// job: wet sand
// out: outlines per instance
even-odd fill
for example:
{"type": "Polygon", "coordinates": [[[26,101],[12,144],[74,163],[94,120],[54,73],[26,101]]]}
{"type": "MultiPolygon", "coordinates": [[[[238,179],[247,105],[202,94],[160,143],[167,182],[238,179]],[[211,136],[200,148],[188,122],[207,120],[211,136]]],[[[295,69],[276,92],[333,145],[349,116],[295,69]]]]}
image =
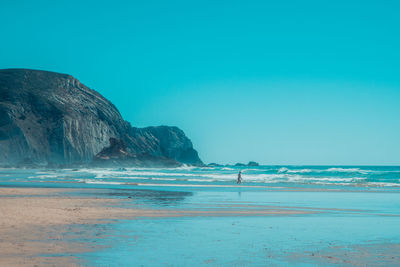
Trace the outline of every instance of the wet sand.
{"type": "Polygon", "coordinates": [[[345,246],[332,246],[328,249],[324,249],[317,251],[306,251],[302,253],[296,253],[288,256],[288,260],[294,262],[301,260],[308,263],[320,266],[330,265],[347,266],[383,266],[387,267],[391,266],[395,267],[400,266],[400,244],[396,243],[380,243],[378,244],[365,244],[345,246]]]}
{"type": "Polygon", "coordinates": [[[101,239],[105,232],[99,225],[113,223],[113,220],[124,219],[180,217],[213,216],[264,216],[310,214],[316,212],[293,209],[250,205],[240,207],[234,205],[216,209],[208,207],[196,209],[151,209],[138,205],[126,205],[129,200],[101,197],[95,194],[96,189],[71,189],[49,188],[0,188],[0,266],[79,266],[80,262],[73,254],[96,250],[101,245],[101,239]],[[85,240],[100,240],[92,243],[84,241],[75,241],[80,239],[85,240]],[[71,238],[73,236],[80,238],[71,238]]]}
{"type": "Polygon", "coordinates": [[[129,209],[117,207],[119,200],[113,199],[89,197],[79,197],[67,195],[64,193],[76,191],[94,191],[90,189],[63,189],[41,188],[0,188],[0,266],[50,266],[54,265],[61,266],[78,266],[78,260],[72,256],[39,256],[43,254],[67,254],[84,252],[94,249],[83,242],[70,242],[64,239],[68,235],[76,235],[85,239],[98,238],[99,234],[85,229],[81,225],[90,225],[103,224],[110,220],[140,216],[154,217],[162,216],[162,212],[157,212],[140,209],[129,209]]]}

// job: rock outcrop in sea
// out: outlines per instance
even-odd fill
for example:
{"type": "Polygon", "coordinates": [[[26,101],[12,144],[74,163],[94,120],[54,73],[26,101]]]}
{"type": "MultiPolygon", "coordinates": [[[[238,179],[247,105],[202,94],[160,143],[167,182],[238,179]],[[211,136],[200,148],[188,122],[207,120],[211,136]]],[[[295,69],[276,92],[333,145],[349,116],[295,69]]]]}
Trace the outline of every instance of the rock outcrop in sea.
{"type": "Polygon", "coordinates": [[[5,69],[0,71],[0,165],[7,165],[11,166],[28,164],[53,165],[67,166],[77,164],[93,164],[97,165],[118,164],[145,166],[175,166],[180,164],[203,165],[191,142],[179,128],[175,127],[162,126],[141,128],[132,127],[128,122],[124,120],[115,106],[96,91],[89,88],[70,75],[52,72],[24,69],[5,69]]]}
{"type": "Polygon", "coordinates": [[[259,166],[259,163],[255,162],[256,161],[251,161],[247,164],[241,163],[237,163],[233,166],[240,167],[247,167],[245,166],[252,167],[259,166]]]}

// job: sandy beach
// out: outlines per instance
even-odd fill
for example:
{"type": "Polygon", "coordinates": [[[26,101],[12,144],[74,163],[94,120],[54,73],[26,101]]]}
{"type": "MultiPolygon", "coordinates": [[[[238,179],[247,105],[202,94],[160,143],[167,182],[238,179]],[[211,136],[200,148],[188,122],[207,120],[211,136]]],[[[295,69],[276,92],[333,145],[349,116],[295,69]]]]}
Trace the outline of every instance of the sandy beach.
{"type": "Polygon", "coordinates": [[[67,234],[81,231],[80,226],[72,227],[68,226],[83,224],[93,224],[100,219],[106,218],[110,219],[119,217],[123,215],[123,210],[115,208],[106,207],[115,201],[108,199],[109,200],[90,198],[77,198],[67,197],[60,194],[68,191],[63,189],[37,188],[0,188],[0,211],[1,215],[0,220],[0,266],[50,266],[54,265],[73,266],[78,266],[77,260],[73,257],[40,257],[39,255],[44,253],[49,254],[67,253],[87,251],[90,248],[83,244],[63,242],[63,237],[67,234]]]}
{"type": "Polygon", "coordinates": [[[126,206],[126,200],[109,198],[77,195],[76,193],[95,193],[97,189],[28,188],[0,188],[0,266],[77,266],[81,264],[75,257],[68,255],[92,251],[101,246],[90,244],[86,242],[71,242],[71,236],[84,237],[84,239],[101,239],[104,232],[101,228],[96,226],[111,223],[115,220],[120,219],[183,217],[201,216],[205,217],[236,216],[264,216],[310,214],[315,211],[304,211],[291,209],[287,207],[260,206],[248,205],[244,206],[236,205],[215,206],[192,209],[146,209],[140,206],[126,206]]]}
{"type": "MultiPolygon", "coordinates": [[[[99,223],[103,224],[115,219],[142,216],[151,217],[162,216],[163,212],[138,209],[127,209],[116,207],[118,200],[101,198],[68,196],[64,194],[86,190],[43,188],[0,188],[0,266],[50,266],[54,265],[61,266],[75,266],[79,265],[74,257],[66,256],[39,256],[43,254],[63,254],[83,252],[95,249],[82,242],[71,243],[63,239],[67,235],[82,235],[86,238],[100,238],[102,234],[95,231],[84,229],[81,225],[95,225],[99,223]]],[[[85,191],[94,191],[89,189],[85,191]]]]}

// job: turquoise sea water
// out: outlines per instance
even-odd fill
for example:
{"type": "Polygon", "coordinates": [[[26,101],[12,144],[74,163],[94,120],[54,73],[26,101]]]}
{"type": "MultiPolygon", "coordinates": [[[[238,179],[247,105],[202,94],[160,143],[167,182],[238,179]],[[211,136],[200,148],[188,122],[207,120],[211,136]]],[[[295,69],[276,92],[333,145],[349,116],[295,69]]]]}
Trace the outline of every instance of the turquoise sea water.
{"type": "Polygon", "coordinates": [[[19,169],[0,169],[1,182],[22,182],[26,181],[43,183],[54,182],[74,182],[82,184],[129,185],[141,186],[166,184],[171,185],[232,185],[237,179],[238,170],[242,170],[244,185],[289,186],[312,186],[316,187],[333,186],[374,187],[400,187],[400,166],[259,166],[257,167],[211,167],[205,168],[189,167],[157,169],[145,168],[71,169],[54,170],[48,169],[41,170],[19,169]]]}
{"type": "Polygon", "coordinates": [[[100,188],[90,193],[97,196],[123,199],[126,206],[155,209],[165,211],[196,211],[205,213],[177,217],[139,218],[132,220],[118,220],[104,226],[101,239],[85,240],[103,246],[92,252],[75,254],[84,266],[400,266],[400,167],[348,166],[261,166],[240,168],[235,167],[155,169],[75,169],[53,170],[0,169],[0,186],[32,186],[100,188]],[[287,211],[281,214],[260,214],[251,212],[272,210],[287,211]],[[243,184],[237,187],[236,180],[239,169],[243,171],[243,184]],[[292,215],[290,211],[300,211],[292,215]],[[239,212],[250,212],[244,215],[239,212]]]}

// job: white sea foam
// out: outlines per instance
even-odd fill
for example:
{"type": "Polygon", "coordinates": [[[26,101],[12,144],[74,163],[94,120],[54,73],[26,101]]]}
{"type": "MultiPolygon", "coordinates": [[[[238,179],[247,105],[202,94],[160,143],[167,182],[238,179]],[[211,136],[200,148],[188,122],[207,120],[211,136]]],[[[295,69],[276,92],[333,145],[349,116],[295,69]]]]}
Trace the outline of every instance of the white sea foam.
{"type": "Polygon", "coordinates": [[[127,176],[120,176],[116,177],[104,177],[101,179],[123,179],[138,180],[146,180],[150,178],[151,177],[143,177],[127,176]]]}
{"type": "Polygon", "coordinates": [[[289,169],[285,167],[283,167],[278,170],[278,173],[306,173],[315,172],[319,170],[303,169],[289,169]]]}
{"type": "Polygon", "coordinates": [[[217,180],[212,179],[187,179],[187,181],[194,182],[213,182],[217,180]]]}
{"type": "Polygon", "coordinates": [[[337,178],[325,177],[327,178],[319,177],[308,177],[304,178],[305,177],[301,178],[298,180],[313,182],[313,181],[330,182],[351,182],[359,180],[364,180],[367,178],[337,178]]]}
{"type": "MultiPolygon", "coordinates": [[[[237,177],[237,173],[184,173],[170,172],[148,171],[144,171],[132,170],[123,172],[124,176],[121,176],[121,172],[116,173],[116,172],[108,170],[97,170],[95,178],[98,179],[147,179],[165,181],[194,181],[203,182],[218,181],[222,182],[227,181],[236,181],[237,177]]],[[[338,182],[345,181],[351,182],[351,181],[365,178],[351,178],[329,177],[308,177],[300,175],[300,173],[309,172],[309,169],[301,169],[292,171],[297,174],[285,173],[281,172],[276,174],[264,174],[266,173],[256,174],[250,173],[243,175],[243,180],[249,182],[259,182],[263,183],[282,182],[313,182],[317,181],[338,182]]]]}
{"type": "Polygon", "coordinates": [[[400,187],[400,184],[387,182],[368,182],[367,185],[370,186],[386,187],[400,187]]]}
{"type": "Polygon", "coordinates": [[[287,172],[289,169],[285,167],[283,167],[279,169],[278,172],[278,173],[287,172]]]}
{"type": "Polygon", "coordinates": [[[180,179],[172,178],[148,178],[152,180],[168,181],[176,181],[180,179]]]}
{"type": "MultiPolygon", "coordinates": [[[[344,182],[337,182],[339,183],[334,183],[334,185],[347,186],[352,185],[352,183],[344,182]]],[[[332,185],[332,183],[328,182],[315,182],[312,184],[321,185],[332,185]]]]}
{"type": "MultiPolygon", "coordinates": [[[[28,177],[32,179],[62,179],[66,178],[87,183],[124,184],[130,182],[136,183],[134,180],[146,181],[156,183],[167,183],[175,181],[185,183],[191,182],[204,183],[218,182],[223,183],[234,183],[237,179],[237,169],[227,167],[211,169],[184,166],[179,168],[135,168],[117,169],[113,168],[95,169],[84,169],[74,170],[66,172],[62,171],[39,171],[34,174],[37,174],[28,177]]],[[[347,168],[341,167],[319,168],[303,168],[300,166],[290,166],[292,167],[270,168],[263,168],[255,169],[247,168],[243,170],[243,182],[252,183],[263,183],[267,184],[280,183],[319,184],[347,185],[376,186],[400,186],[400,182],[397,178],[391,182],[380,182],[379,178],[376,179],[365,174],[372,174],[390,172],[400,172],[397,170],[366,170],[362,168],[347,168]],[[376,182],[365,182],[368,179],[376,182]]]]}
{"type": "Polygon", "coordinates": [[[370,172],[369,170],[362,170],[359,168],[338,168],[334,167],[336,168],[330,168],[325,171],[330,172],[336,172],[351,173],[355,173],[355,172],[359,173],[366,174],[370,172]]]}
{"type": "MultiPolygon", "coordinates": [[[[373,172],[377,172],[379,171],[366,170],[358,168],[346,168],[334,167],[326,169],[291,169],[284,167],[283,167],[278,170],[278,173],[309,173],[316,172],[314,173],[329,172],[349,173],[358,173],[365,174],[373,172]]],[[[388,171],[384,171],[382,172],[386,172],[388,171]]]]}
{"type": "Polygon", "coordinates": [[[36,179],[34,178],[39,179],[53,178],[57,178],[60,176],[52,174],[48,174],[46,175],[40,175],[30,176],[27,178],[36,179]]]}
{"type": "Polygon", "coordinates": [[[103,181],[89,180],[84,180],[85,183],[90,184],[101,184],[116,185],[120,185],[125,183],[115,182],[107,182],[103,181]]]}
{"type": "Polygon", "coordinates": [[[296,169],[294,170],[287,170],[287,173],[309,173],[314,171],[310,169],[296,169]]]}

